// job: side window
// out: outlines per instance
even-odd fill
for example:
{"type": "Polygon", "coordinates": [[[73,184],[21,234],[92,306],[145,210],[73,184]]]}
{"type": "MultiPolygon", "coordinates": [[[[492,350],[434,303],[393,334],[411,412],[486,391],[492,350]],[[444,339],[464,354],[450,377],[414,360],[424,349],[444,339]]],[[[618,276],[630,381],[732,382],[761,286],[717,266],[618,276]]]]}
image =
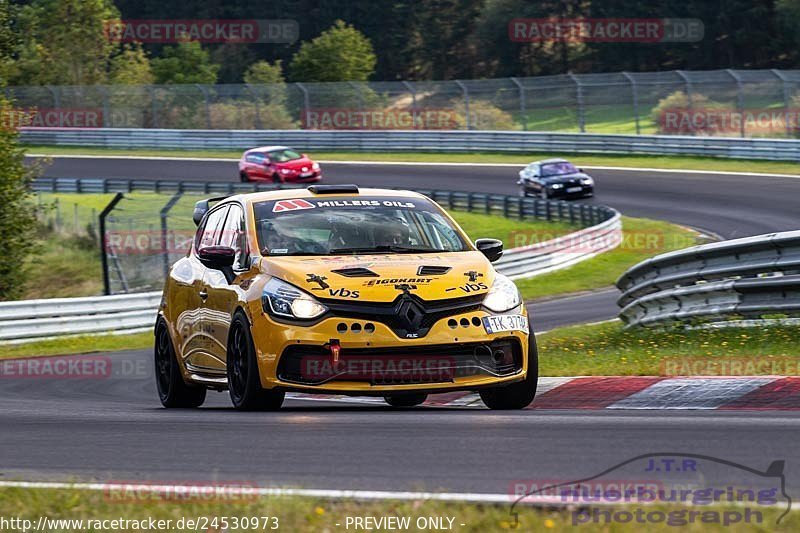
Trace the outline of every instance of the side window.
{"type": "Polygon", "coordinates": [[[246,234],[244,222],[244,214],[242,208],[237,204],[231,204],[222,232],[219,245],[233,248],[236,252],[234,263],[234,269],[243,269],[247,267],[247,262],[249,250],[247,244],[246,234]]]}
{"type": "Polygon", "coordinates": [[[263,163],[265,158],[264,154],[260,153],[251,153],[247,155],[246,160],[248,162],[258,164],[263,163]]]}
{"type": "Polygon", "coordinates": [[[195,248],[198,250],[207,246],[212,246],[217,244],[222,231],[226,215],[228,211],[228,207],[224,206],[213,211],[207,216],[205,222],[198,230],[195,242],[195,248]]]}

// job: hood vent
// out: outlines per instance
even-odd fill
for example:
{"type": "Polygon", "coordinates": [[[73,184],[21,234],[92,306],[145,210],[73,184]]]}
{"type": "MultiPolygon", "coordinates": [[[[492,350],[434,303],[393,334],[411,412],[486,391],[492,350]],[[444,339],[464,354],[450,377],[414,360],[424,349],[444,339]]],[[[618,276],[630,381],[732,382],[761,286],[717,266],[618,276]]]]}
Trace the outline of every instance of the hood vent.
{"type": "Polygon", "coordinates": [[[452,267],[446,266],[435,266],[423,265],[418,268],[417,273],[418,276],[443,275],[450,271],[452,267]]]}
{"type": "Polygon", "coordinates": [[[347,277],[379,277],[379,275],[373,271],[367,268],[361,267],[353,267],[351,268],[345,268],[341,269],[333,270],[331,272],[347,277]]]}

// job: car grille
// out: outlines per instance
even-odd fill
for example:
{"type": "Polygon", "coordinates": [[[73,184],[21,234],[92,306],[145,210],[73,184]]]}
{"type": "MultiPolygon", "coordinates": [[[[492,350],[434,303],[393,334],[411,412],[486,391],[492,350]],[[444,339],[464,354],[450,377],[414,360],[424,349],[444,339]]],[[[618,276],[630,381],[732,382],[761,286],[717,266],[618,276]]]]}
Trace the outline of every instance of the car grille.
{"type": "Polygon", "coordinates": [[[480,308],[485,295],[480,295],[432,301],[426,301],[412,294],[403,293],[391,302],[344,302],[340,300],[319,299],[335,317],[360,319],[384,323],[397,335],[402,338],[420,338],[425,336],[433,325],[438,321],[449,316],[476,311],[480,308]]]}
{"type": "Polygon", "coordinates": [[[501,377],[515,374],[522,368],[522,350],[517,339],[510,338],[484,343],[467,343],[427,346],[355,349],[341,349],[338,364],[334,364],[329,350],[321,346],[291,345],[282,353],[278,366],[278,378],[286,382],[308,385],[319,385],[335,381],[363,382],[373,385],[429,384],[454,382],[455,378],[484,375],[501,377]]]}

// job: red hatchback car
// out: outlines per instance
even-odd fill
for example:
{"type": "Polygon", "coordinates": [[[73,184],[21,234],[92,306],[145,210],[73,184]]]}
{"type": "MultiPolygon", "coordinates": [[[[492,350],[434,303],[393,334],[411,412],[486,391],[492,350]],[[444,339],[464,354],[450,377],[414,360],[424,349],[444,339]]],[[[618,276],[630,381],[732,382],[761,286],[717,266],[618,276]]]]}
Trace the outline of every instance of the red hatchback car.
{"type": "Polygon", "coordinates": [[[239,162],[239,174],[242,182],[255,181],[267,181],[276,183],[289,182],[312,182],[319,181],[322,175],[319,164],[308,158],[305,154],[301,154],[285,146],[266,146],[248,150],[243,154],[239,162]]]}

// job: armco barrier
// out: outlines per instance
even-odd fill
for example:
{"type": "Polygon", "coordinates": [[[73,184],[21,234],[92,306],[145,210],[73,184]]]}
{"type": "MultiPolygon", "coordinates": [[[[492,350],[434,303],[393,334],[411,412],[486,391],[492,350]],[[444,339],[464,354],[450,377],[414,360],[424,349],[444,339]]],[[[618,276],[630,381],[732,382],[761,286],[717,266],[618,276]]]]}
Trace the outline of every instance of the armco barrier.
{"type": "Polygon", "coordinates": [[[767,315],[798,315],[800,311],[800,229],[708,244],[656,256],[632,267],[618,280],[617,287],[623,292],[618,301],[621,308],[620,317],[627,325],[653,325],[679,321],[699,320],[706,321],[761,318],[767,315]]]}
{"type": "MultiPolygon", "coordinates": [[[[443,191],[417,190],[450,209],[477,211],[521,219],[565,220],[582,225],[584,229],[558,238],[522,247],[509,249],[496,264],[497,270],[513,279],[524,278],[567,267],[614,248],[620,244],[622,227],[620,214],[614,209],[604,206],[497,195],[443,191]]],[[[107,331],[122,331],[146,328],[153,325],[157,306],[160,299],[160,291],[133,294],[83,298],[49,299],[0,303],[0,341],[13,341],[62,335],[99,333],[107,331]]],[[[149,181],[120,183],[110,180],[80,180],[60,178],[56,179],[40,179],[35,182],[35,189],[42,191],[85,192],[121,192],[114,188],[121,185],[124,191],[141,190],[138,185],[149,191],[173,192],[175,187],[199,185],[149,181]]],[[[270,185],[260,185],[228,183],[212,185],[223,189],[209,189],[202,183],[203,190],[181,189],[189,192],[246,192],[258,188],[275,188],[270,185]]]]}
{"type": "Polygon", "coordinates": [[[26,143],[41,145],[100,147],[113,148],[184,149],[188,151],[206,149],[224,149],[239,150],[262,145],[288,144],[302,150],[356,151],[469,152],[482,151],[520,153],[531,152],[566,152],[712,156],[719,157],[800,161],[800,139],[738,138],[716,137],[527,132],[523,131],[462,131],[411,130],[405,131],[355,130],[190,130],[103,128],[21,128],[21,140],[26,143]]]}

